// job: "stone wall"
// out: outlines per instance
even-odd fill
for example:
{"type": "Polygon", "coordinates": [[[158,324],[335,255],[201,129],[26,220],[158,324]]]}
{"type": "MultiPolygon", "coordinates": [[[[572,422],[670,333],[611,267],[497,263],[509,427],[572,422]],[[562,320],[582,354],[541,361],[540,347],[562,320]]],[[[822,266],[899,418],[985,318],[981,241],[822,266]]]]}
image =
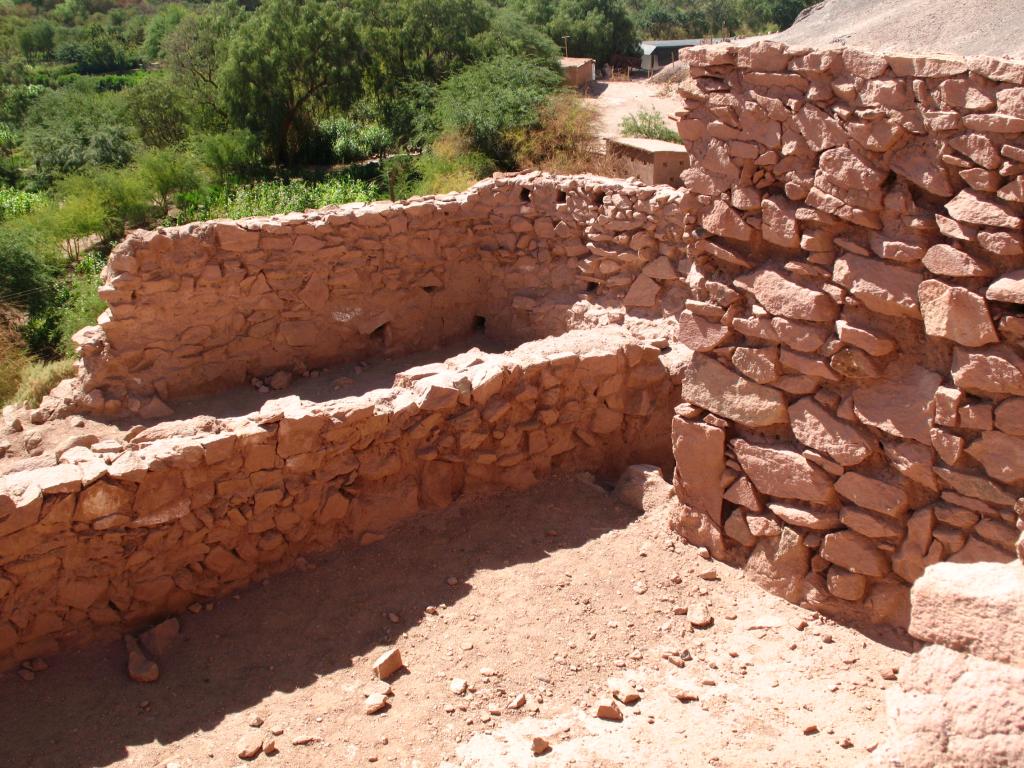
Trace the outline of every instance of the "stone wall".
{"type": "Polygon", "coordinates": [[[9,474],[0,480],[0,669],[16,661],[119,632],[184,609],[193,602],[225,594],[294,563],[302,555],[348,542],[365,544],[380,539],[393,525],[419,511],[443,508],[462,497],[528,487],[552,473],[582,470],[616,472],[636,460],[670,466],[668,429],[679,389],[660,350],[615,327],[572,333],[523,346],[508,354],[485,354],[472,350],[447,361],[398,373],[395,387],[316,405],[291,397],[268,401],[260,412],[225,420],[204,417],[166,423],[138,432],[126,443],[106,441],[65,451],[55,466],[9,474]]]}
{"type": "Polygon", "coordinates": [[[910,635],[930,645],[909,657],[899,670],[899,684],[887,690],[888,739],[874,753],[871,765],[895,768],[934,768],[939,765],[960,768],[1024,765],[1024,566],[1017,560],[1013,563],[937,564],[929,567],[912,589],[910,635]]]}
{"type": "Polygon", "coordinates": [[[444,366],[400,374],[396,388],[324,404],[272,401],[265,412],[233,420],[201,419],[135,434],[131,445],[101,443],[69,451],[52,467],[7,476],[0,492],[0,657],[12,660],[129,627],[204,597],[223,594],[308,552],[346,541],[371,541],[401,518],[469,494],[524,487],[545,474],[582,468],[613,470],[675,451],[676,529],[786,597],[841,616],[906,625],[909,585],[936,561],[1005,561],[1013,557],[1015,503],[1024,488],[1024,64],[883,56],[847,51],[798,51],[760,42],[748,48],[716,47],[684,51],[693,78],[682,84],[679,129],[694,160],[677,190],[597,178],[527,174],[489,179],[463,194],[235,222],[212,222],[131,235],[113,254],[102,293],[111,305],[98,326],[82,331],[80,373],[43,403],[43,415],[74,409],[110,415],[164,416],[176,400],[245,383],[251,377],[433,347],[485,323],[488,334],[510,342],[564,333],[499,357],[465,355],[444,366]]]}
{"type": "Polygon", "coordinates": [[[132,234],[112,252],[101,294],[110,306],[98,323],[76,335],[81,362],[78,378],[59,389],[42,407],[50,413],[70,410],[114,416],[166,417],[175,400],[227,389],[280,370],[298,372],[325,365],[432,348],[485,324],[488,333],[513,344],[585,324],[572,306],[580,298],[659,315],[682,303],[682,289],[658,291],[679,281],[675,268],[684,235],[677,193],[594,177],[554,177],[531,174],[486,180],[465,193],[398,203],[359,204],[270,218],[207,222],[132,234]]]}
{"type": "Polygon", "coordinates": [[[763,42],[747,47],[719,46],[682,51],[691,77],[680,86],[679,132],[695,160],[683,174],[685,209],[698,217],[701,238],[689,246],[687,283],[694,297],[680,317],[680,339],[694,350],[683,372],[683,405],[674,420],[681,532],[722,558],[744,564],[765,584],[789,597],[835,613],[906,625],[909,585],[934,561],[1010,560],[1014,554],[1014,503],[1024,487],[1024,175],[1024,62],[874,55],[850,50],[798,50],[763,42]]]}

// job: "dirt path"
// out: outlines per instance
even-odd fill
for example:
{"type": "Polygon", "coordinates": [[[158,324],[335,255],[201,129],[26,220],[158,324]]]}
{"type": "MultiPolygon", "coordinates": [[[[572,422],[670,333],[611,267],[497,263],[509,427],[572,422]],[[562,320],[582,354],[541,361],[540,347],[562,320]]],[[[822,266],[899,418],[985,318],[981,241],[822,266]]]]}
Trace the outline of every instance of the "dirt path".
{"type": "Polygon", "coordinates": [[[634,80],[636,81],[599,81],[588,95],[589,99],[598,110],[600,117],[599,135],[603,138],[621,136],[620,125],[623,118],[642,109],[653,109],[663,114],[665,126],[675,130],[675,124],[668,117],[681,110],[681,103],[667,86],[634,80]]]}
{"type": "Polygon", "coordinates": [[[161,680],[147,686],[127,680],[121,643],[59,657],[29,682],[12,673],[0,675],[0,751],[2,764],[20,768],[73,768],[108,765],[142,768],[229,768],[239,765],[237,742],[246,735],[278,730],[276,756],[261,755],[251,764],[294,768],[331,768],[364,764],[497,766],[852,766],[862,762],[882,736],[884,688],[905,654],[765,593],[728,567],[708,562],[669,533],[662,512],[638,516],[583,476],[552,480],[530,492],[487,499],[415,520],[376,545],[334,552],[302,572],[294,571],[181,619],[181,641],[161,665],[161,680]],[[391,680],[390,707],[379,715],[365,715],[364,688],[372,682],[371,660],[393,643],[399,647],[407,668],[391,680]],[[633,680],[641,697],[618,723],[595,719],[589,713],[611,676],[633,680]],[[704,630],[689,627],[698,606],[706,606],[715,623],[704,630]],[[537,735],[550,743],[550,752],[534,759],[530,746],[537,735]],[[454,678],[466,680],[470,691],[458,696],[449,689],[454,678]],[[662,656],[692,657],[681,669],[662,656]],[[699,697],[684,704],[675,695],[681,690],[699,697]],[[507,707],[521,693],[526,701],[519,710],[507,707]]]}

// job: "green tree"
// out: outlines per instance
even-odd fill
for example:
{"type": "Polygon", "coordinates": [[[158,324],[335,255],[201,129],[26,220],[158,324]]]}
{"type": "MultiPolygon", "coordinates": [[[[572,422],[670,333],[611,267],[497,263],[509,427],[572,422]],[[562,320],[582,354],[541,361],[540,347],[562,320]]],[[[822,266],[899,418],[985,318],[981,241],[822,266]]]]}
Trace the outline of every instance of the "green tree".
{"type": "Polygon", "coordinates": [[[124,99],[121,93],[96,93],[65,88],[44,93],[29,109],[25,122],[23,146],[34,162],[38,174],[46,181],[87,166],[96,165],[120,166],[129,163],[134,153],[136,139],[126,119],[124,99]]]}
{"type": "Polygon", "coordinates": [[[201,185],[201,179],[196,161],[190,154],[178,148],[167,148],[149,149],[140,155],[137,162],[142,175],[156,194],[162,214],[166,214],[176,196],[196,191],[201,185]]]}
{"type": "Polygon", "coordinates": [[[742,0],[741,11],[745,22],[752,30],[759,31],[770,29],[784,29],[792,25],[799,13],[816,1],[814,0],[742,0]]]}
{"type": "Polygon", "coordinates": [[[72,65],[79,74],[97,74],[124,71],[131,67],[133,63],[122,41],[96,23],[80,29],[65,30],[57,46],[54,54],[57,60],[72,65]]]}
{"type": "Polygon", "coordinates": [[[161,56],[171,82],[187,102],[191,123],[216,132],[231,127],[227,111],[222,101],[217,75],[226,58],[232,34],[241,22],[242,12],[238,5],[228,2],[216,2],[201,12],[189,14],[165,34],[162,41],[161,56]]]}
{"type": "Polygon", "coordinates": [[[442,84],[438,91],[434,114],[434,129],[439,133],[457,134],[465,137],[472,149],[508,168],[514,161],[517,134],[537,123],[539,108],[562,82],[562,76],[549,68],[531,61],[513,57],[500,57],[469,66],[442,84]]]}
{"type": "Polygon", "coordinates": [[[638,36],[644,39],[674,39],[695,36],[700,30],[690,29],[684,7],[670,0],[640,0],[631,4],[630,14],[638,36]]]}
{"type": "Polygon", "coordinates": [[[188,12],[183,6],[176,4],[170,4],[160,8],[157,13],[150,17],[145,27],[145,35],[141,50],[143,55],[148,62],[158,59],[161,53],[164,41],[168,33],[172,30],[184,19],[188,12]]]}
{"type": "Polygon", "coordinates": [[[201,134],[193,137],[192,141],[193,151],[218,184],[225,184],[237,182],[253,173],[259,162],[258,142],[252,134],[242,128],[229,131],[210,134],[201,134]]]}
{"type": "Polygon", "coordinates": [[[18,44],[23,54],[27,59],[34,60],[44,59],[52,53],[54,45],[54,29],[51,23],[44,19],[36,19],[31,22],[21,29],[18,35],[18,44]]]}
{"type": "Polygon", "coordinates": [[[483,0],[361,0],[359,10],[364,24],[363,33],[369,55],[367,78],[375,88],[395,87],[410,80],[439,82],[475,58],[474,37],[488,30],[493,9],[483,0]]]}
{"type": "Polygon", "coordinates": [[[472,41],[477,56],[481,59],[491,58],[502,55],[527,57],[555,64],[561,55],[561,49],[547,34],[543,29],[532,24],[527,20],[520,10],[511,7],[497,9],[487,30],[477,35],[472,41]]]}
{"type": "Polygon", "coordinates": [[[600,63],[607,61],[614,53],[631,54],[636,48],[636,38],[632,22],[625,8],[619,0],[559,0],[547,25],[547,29],[552,38],[560,40],[564,35],[569,37],[569,55],[593,57],[600,63]]]}
{"type": "Polygon", "coordinates": [[[263,138],[275,161],[288,163],[305,137],[315,127],[316,119],[329,107],[344,109],[351,105],[359,95],[363,51],[356,29],[355,15],[351,9],[339,7],[328,0],[268,0],[247,18],[232,38],[226,61],[218,74],[223,102],[238,125],[244,126],[263,138]]]}
{"type": "Polygon", "coordinates": [[[149,146],[164,147],[179,143],[187,137],[192,115],[189,98],[171,80],[165,73],[155,73],[145,77],[126,92],[127,114],[143,143],[149,146]]]}
{"type": "Polygon", "coordinates": [[[28,217],[19,217],[0,226],[0,299],[4,304],[13,305],[30,312],[38,311],[46,305],[48,288],[56,271],[57,253],[55,241],[38,227],[34,226],[28,217]]]}

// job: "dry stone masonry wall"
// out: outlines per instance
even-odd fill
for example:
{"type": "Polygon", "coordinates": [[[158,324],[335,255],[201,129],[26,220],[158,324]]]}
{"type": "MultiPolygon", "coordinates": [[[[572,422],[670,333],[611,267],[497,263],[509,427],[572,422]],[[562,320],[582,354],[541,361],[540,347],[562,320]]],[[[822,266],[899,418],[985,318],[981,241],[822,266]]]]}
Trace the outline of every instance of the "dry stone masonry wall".
{"type": "Polygon", "coordinates": [[[524,488],[547,474],[580,469],[614,471],[635,460],[675,466],[676,529],[787,597],[842,616],[907,625],[909,588],[930,562],[1011,560],[1024,474],[1024,65],[991,59],[961,60],[791,49],[760,43],[685,51],[692,78],[682,84],[679,129],[694,160],[677,189],[590,177],[498,176],[462,194],[134,233],[113,252],[102,292],[110,307],[97,326],[81,332],[79,373],[43,402],[41,417],[75,410],[112,417],[165,417],[177,401],[247,383],[250,377],[435,347],[479,327],[511,344],[546,335],[502,356],[467,353],[445,363],[400,373],[393,388],[318,405],[286,397],[245,418],[177,421],[63,453],[54,466],[8,475],[0,483],[0,665],[125,629],[238,587],[340,542],[369,542],[415,511],[447,505],[463,495],[524,488]]]}
{"type": "Polygon", "coordinates": [[[121,631],[185,609],[191,602],[223,594],[296,563],[300,556],[348,542],[368,544],[417,511],[447,507],[461,497],[529,487],[552,473],[582,470],[614,472],[636,461],[670,464],[668,428],[679,391],[660,350],[616,327],[575,332],[526,345],[504,356],[470,351],[448,361],[399,373],[393,388],[314,405],[295,396],[269,401],[257,414],[222,420],[206,417],[160,424],[135,434],[127,445],[113,440],[65,451],[56,466],[10,474],[0,479],[0,667],[121,631]]]}
{"type": "Polygon", "coordinates": [[[694,350],[683,370],[683,405],[674,421],[681,531],[722,558],[744,563],[761,581],[789,597],[845,615],[906,625],[909,585],[934,561],[1010,560],[1016,539],[1014,504],[1024,486],[1024,236],[1024,63],[995,60],[884,56],[849,50],[789,49],[774,42],[745,47],[719,46],[681,52],[691,75],[680,87],[679,131],[694,159],[681,177],[703,237],[688,247],[691,300],[679,319],[680,339],[694,350]]]}
{"type": "Polygon", "coordinates": [[[108,415],[167,416],[174,401],[247,383],[253,377],[424,349],[465,336],[483,322],[489,334],[516,343],[586,324],[573,305],[582,297],[659,315],[682,303],[682,289],[660,290],[679,281],[674,265],[681,255],[683,232],[677,192],[588,177],[554,179],[534,174],[485,181],[466,193],[393,204],[353,205],[309,213],[239,221],[219,221],[131,234],[112,254],[101,294],[110,306],[97,325],[79,332],[80,374],[43,406],[51,411],[74,410],[108,415]]]}

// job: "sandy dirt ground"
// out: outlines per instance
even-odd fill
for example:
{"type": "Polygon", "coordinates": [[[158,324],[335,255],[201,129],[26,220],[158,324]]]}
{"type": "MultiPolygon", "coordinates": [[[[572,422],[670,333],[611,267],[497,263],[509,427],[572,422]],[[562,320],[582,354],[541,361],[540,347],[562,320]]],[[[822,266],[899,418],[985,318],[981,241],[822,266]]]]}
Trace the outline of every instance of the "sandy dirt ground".
{"type": "Polygon", "coordinates": [[[936,53],[1024,58],[1024,4],[1018,0],[864,0],[826,0],[816,6],[789,29],[774,37],[789,44],[825,47],[839,44],[855,48],[901,53],[936,53]]]}
{"type": "Polygon", "coordinates": [[[419,517],[375,545],[341,550],[182,617],[178,644],[161,661],[159,682],[139,685],[126,678],[124,645],[114,643],[56,657],[29,682],[12,672],[0,675],[0,763],[11,768],[74,768],[109,765],[136,768],[232,768],[239,765],[239,740],[273,737],[277,751],[248,763],[281,768],[330,768],[378,763],[401,766],[795,766],[854,766],[863,763],[884,734],[883,693],[907,652],[897,636],[878,641],[767,594],[726,566],[709,562],[668,532],[666,512],[639,513],[616,502],[605,484],[581,475],[551,480],[527,493],[499,496],[419,517]],[[389,680],[388,708],[368,716],[365,694],[375,691],[371,661],[389,647],[398,646],[406,667],[389,680]],[[621,708],[622,722],[601,721],[591,714],[597,701],[609,695],[609,678],[631,681],[640,700],[621,708]],[[714,622],[702,629],[690,626],[703,609],[714,622]],[[537,736],[550,746],[539,758],[531,750],[537,736]],[[465,680],[466,692],[453,693],[453,680],[465,680]]]}
{"type": "Polygon", "coordinates": [[[641,80],[631,81],[601,81],[594,84],[592,89],[585,94],[598,110],[600,117],[599,135],[604,138],[621,136],[620,124],[623,118],[642,109],[654,109],[662,114],[666,126],[675,131],[675,123],[668,118],[681,110],[681,103],[670,87],[641,80]]]}

